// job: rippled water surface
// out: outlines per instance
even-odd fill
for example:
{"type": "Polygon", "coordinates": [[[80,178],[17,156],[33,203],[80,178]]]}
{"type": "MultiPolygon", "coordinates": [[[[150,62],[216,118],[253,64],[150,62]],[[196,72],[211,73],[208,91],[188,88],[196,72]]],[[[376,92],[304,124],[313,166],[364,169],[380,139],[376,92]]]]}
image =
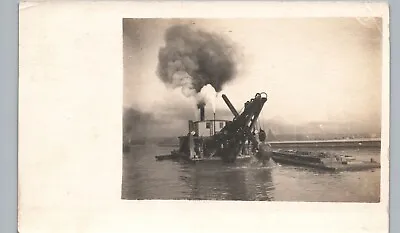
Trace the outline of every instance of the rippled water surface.
{"type": "MultiPolygon", "coordinates": [[[[254,200],[277,201],[329,201],[352,202],[379,202],[380,196],[380,169],[357,172],[343,172],[339,173],[323,172],[317,170],[283,165],[278,165],[271,161],[265,165],[255,162],[251,162],[227,165],[218,162],[193,164],[169,161],[156,161],[154,156],[168,153],[175,148],[169,147],[147,146],[137,146],[132,148],[130,152],[123,155],[122,199],[195,199],[218,200],[254,200]]],[[[349,154],[361,160],[368,160],[372,158],[379,161],[379,148],[341,148],[336,150],[328,149],[324,151],[334,151],[349,154]]]]}

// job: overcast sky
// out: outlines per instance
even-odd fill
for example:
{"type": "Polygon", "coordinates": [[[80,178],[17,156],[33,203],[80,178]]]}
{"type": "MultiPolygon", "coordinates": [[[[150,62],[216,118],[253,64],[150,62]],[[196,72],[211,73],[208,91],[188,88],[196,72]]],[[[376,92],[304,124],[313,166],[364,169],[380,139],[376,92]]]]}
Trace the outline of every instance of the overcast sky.
{"type": "MultiPolygon", "coordinates": [[[[211,32],[223,34],[234,42],[240,55],[239,71],[235,80],[227,85],[222,92],[227,95],[239,110],[245,101],[253,97],[256,92],[266,91],[270,98],[264,109],[262,117],[267,118],[280,117],[295,124],[313,121],[344,121],[348,119],[380,125],[381,97],[381,63],[382,59],[381,42],[381,21],[376,19],[339,18],[313,19],[297,18],[299,19],[255,19],[187,20],[183,21],[162,19],[124,20],[124,107],[132,106],[143,111],[152,111],[160,117],[172,112],[176,113],[175,107],[190,109],[195,114],[194,101],[183,96],[180,90],[171,91],[157,77],[158,50],[164,45],[164,33],[169,26],[179,23],[187,23],[211,32]]],[[[217,109],[228,109],[220,97],[217,101],[217,109]]]]}

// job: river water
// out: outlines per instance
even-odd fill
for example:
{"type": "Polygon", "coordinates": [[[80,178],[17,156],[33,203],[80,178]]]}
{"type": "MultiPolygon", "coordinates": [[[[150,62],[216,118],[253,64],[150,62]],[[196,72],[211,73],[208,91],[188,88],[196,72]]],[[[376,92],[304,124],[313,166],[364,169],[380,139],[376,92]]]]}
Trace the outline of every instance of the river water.
{"type": "MultiPolygon", "coordinates": [[[[147,146],[133,146],[130,152],[124,154],[123,161],[122,194],[122,199],[137,200],[151,199],[174,200],[215,200],[278,201],[343,202],[380,202],[380,169],[357,172],[343,172],[339,173],[323,172],[313,169],[276,164],[272,161],[265,165],[255,162],[257,161],[238,164],[206,163],[194,164],[170,161],[156,161],[154,156],[168,153],[175,148],[171,147],[147,146]]],[[[380,148],[341,148],[339,149],[325,149],[325,151],[341,152],[355,157],[360,160],[380,159],[380,148]]]]}

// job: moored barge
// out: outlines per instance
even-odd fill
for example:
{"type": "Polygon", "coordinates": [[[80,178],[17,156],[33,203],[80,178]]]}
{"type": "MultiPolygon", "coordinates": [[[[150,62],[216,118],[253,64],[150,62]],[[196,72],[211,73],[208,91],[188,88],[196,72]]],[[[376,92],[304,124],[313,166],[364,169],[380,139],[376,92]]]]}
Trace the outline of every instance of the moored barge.
{"type": "Polygon", "coordinates": [[[373,169],[380,168],[380,163],[376,162],[371,157],[370,161],[357,161],[354,157],[346,155],[334,154],[336,153],[318,152],[300,151],[294,150],[278,150],[272,152],[272,160],[279,164],[283,164],[301,166],[308,167],[330,171],[356,171],[373,169]]]}

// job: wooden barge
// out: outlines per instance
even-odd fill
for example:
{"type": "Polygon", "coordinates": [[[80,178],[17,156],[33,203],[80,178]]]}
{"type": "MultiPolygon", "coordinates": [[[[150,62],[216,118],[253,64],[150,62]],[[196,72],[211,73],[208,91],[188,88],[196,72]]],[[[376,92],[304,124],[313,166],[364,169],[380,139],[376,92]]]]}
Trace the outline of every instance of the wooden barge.
{"type": "Polygon", "coordinates": [[[301,166],[308,167],[330,171],[358,171],[363,170],[376,169],[381,167],[379,162],[374,161],[371,157],[370,161],[358,161],[353,157],[350,156],[331,153],[321,152],[314,152],[291,150],[280,150],[272,152],[272,160],[279,164],[283,164],[301,166]]]}

